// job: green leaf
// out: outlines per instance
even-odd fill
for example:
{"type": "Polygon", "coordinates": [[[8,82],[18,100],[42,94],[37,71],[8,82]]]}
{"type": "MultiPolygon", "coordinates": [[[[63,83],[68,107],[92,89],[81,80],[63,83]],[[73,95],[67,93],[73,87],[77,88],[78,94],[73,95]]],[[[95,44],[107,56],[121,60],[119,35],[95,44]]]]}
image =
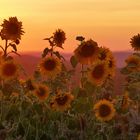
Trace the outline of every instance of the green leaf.
{"type": "Polygon", "coordinates": [[[50,49],[49,48],[45,48],[43,51],[42,57],[44,58],[50,51],[50,49]]]}
{"type": "Polygon", "coordinates": [[[73,88],[72,93],[73,95],[77,96],[80,90],[80,87],[75,87],[77,88],[73,88]]]}
{"type": "Polygon", "coordinates": [[[71,64],[73,67],[74,68],[77,66],[78,62],[76,58],[74,57],[76,56],[71,56],[70,60],[71,64]]]}
{"type": "Polygon", "coordinates": [[[87,81],[84,85],[84,87],[86,90],[89,96],[90,94],[92,96],[94,94],[95,90],[96,87],[91,83],[87,81]]]}
{"type": "Polygon", "coordinates": [[[17,48],[15,44],[11,44],[10,42],[10,46],[15,50],[13,51],[17,52],[17,48]]]}
{"type": "Polygon", "coordinates": [[[62,58],[64,60],[66,59],[61,55],[60,54],[58,51],[52,53],[55,54],[60,60],[62,58]]]}

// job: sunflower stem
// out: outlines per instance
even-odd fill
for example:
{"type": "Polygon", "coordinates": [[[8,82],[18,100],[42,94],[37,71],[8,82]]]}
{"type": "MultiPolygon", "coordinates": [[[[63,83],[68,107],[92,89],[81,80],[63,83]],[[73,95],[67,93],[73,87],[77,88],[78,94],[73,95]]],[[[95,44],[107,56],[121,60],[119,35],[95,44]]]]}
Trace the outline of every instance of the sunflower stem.
{"type": "Polygon", "coordinates": [[[8,57],[7,56],[7,52],[8,44],[8,40],[6,38],[5,42],[5,46],[4,53],[4,58],[8,57]]]}
{"type": "Polygon", "coordinates": [[[83,84],[84,72],[84,65],[82,63],[81,68],[81,87],[82,89],[84,85],[83,84]]]}
{"type": "Polygon", "coordinates": [[[54,47],[52,44],[51,49],[51,56],[53,56],[53,48],[54,50],[53,46],[54,47]]]}

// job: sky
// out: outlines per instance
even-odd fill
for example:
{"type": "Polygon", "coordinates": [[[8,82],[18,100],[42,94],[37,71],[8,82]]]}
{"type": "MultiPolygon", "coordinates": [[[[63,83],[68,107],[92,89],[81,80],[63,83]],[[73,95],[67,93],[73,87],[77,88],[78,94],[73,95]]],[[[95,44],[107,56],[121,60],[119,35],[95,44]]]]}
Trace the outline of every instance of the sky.
{"type": "Polygon", "coordinates": [[[77,47],[79,42],[75,40],[76,36],[81,35],[87,39],[85,40],[92,39],[97,42],[99,46],[105,46],[109,48],[113,51],[125,51],[132,50],[129,42],[131,37],[139,33],[140,33],[140,0],[79,0],[68,0],[70,1],[64,0],[0,0],[0,23],[2,25],[3,19],[7,19],[12,16],[17,16],[18,20],[22,22],[25,33],[22,37],[21,43],[18,47],[18,51],[43,51],[43,49],[49,45],[46,40],[45,42],[43,39],[52,35],[55,30],[59,28],[65,31],[67,40],[64,45],[65,49],[61,52],[73,52],[76,47],[77,47]]]}

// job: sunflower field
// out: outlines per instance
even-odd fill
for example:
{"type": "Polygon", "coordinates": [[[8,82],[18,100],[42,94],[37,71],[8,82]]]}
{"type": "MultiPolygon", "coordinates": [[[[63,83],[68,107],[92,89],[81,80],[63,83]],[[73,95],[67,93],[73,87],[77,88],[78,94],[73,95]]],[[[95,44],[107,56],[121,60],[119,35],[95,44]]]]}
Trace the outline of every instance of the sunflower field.
{"type": "Polygon", "coordinates": [[[21,40],[21,36],[25,33],[22,26],[22,22],[17,19],[17,17],[11,17],[8,19],[4,19],[1,25],[0,33],[1,41],[5,45],[0,45],[1,50],[0,55],[0,140],[140,140],[140,51],[140,34],[136,35],[131,38],[130,43],[134,51],[125,61],[126,65],[121,69],[121,73],[125,76],[125,81],[122,86],[124,91],[118,95],[114,94],[114,79],[116,67],[116,61],[111,50],[103,46],[99,46],[97,42],[92,39],[87,40],[82,36],[77,36],[76,38],[78,45],[74,51],[70,59],[71,69],[67,68],[65,59],[58,49],[64,49],[63,46],[66,40],[66,35],[64,31],[58,28],[51,36],[43,40],[49,42],[49,47],[44,48],[44,49],[40,55],[40,61],[37,65],[31,77],[27,77],[21,78],[21,73],[26,73],[23,66],[17,62],[14,55],[23,56],[18,53],[18,46],[21,40]],[[78,84],[73,84],[74,82],[75,72],[78,66],[80,69],[78,84]]]}

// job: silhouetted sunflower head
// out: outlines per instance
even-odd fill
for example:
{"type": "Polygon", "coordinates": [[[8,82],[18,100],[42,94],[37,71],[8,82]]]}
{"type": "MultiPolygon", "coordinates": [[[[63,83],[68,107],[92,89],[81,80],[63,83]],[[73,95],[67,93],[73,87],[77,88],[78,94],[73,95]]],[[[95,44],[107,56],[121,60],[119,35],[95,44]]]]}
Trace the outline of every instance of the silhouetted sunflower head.
{"type": "Polygon", "coordinates": [[[115,113],[115,109],[113,105],[110,101],[104,99],[99,101],[94,105],[95,116],[96,116],[98,120],[103,121],[109,121],[114,117],[115,113]]]}
{"type": "Polygon", "coordinates": [[[59,93],[55,96],[54,96],[51,102],[51,108],[54,109],[58,111],[64,111],[68,109],[69,107],[70,109],[70,104],[74,98],[75,97],[71,94],[69,93],[61,94],[63,93],[59,93]]]}
{"type": "Polygon", "coordinates": [[[125,61],[127,64],[127,66],[128,70],[133,71],[131,72],[140,71],[140,57],[136,55],[132,55],[128,57],[125,61]]]}
{"type": "Polygon", "coordinates": [[[90,39],[91,40],[85,41],[83,41],[74,52],[75,54],[75,56],[80,63],[83,64],[92,64],[98,57],[98,44],[94,41],[90,39]]]}
{"type": "Polygon", "coordinates": [[[60,29],[56,30],[53,34],[54,34],[53,38],[54,42],[56,45],[57,46],[62,48],[62,45],[65,41],[66,40],[66,36],[64,31],[60,29]]]}
{"type": "Polygon", "coordinates": [[[2,26],[1,35],[2,39],[10,40],[14,40],[15,41],[19,39],[21,39],[21,35],[23,35],[24,31],[22,29],[22,22],[19,22],[17,18],[18,17],[10,17],[9,20],[7,20],[5,19],[2,25],[0,26],[2,26]]]}
{"type": "Polygon", "coordinates": [[[107,77],[108,75],[107,63],[99,61],[100,62],[95,63],[91,68],[88,74],[88,78],[90,82],[96,85],[102,85],[107,77]]]}
{"type": "Polygon", "coordinates": [[[0,76],[4,79],[10,80],[11,79],[16,77],[18,73],[18,71],[19,69],[17,64],[12,60],[7,60],[9,61],[4,61],[1,63],[0,70],[0,76]]]}
{"type": "Polygon", "coordinates": [[[43,58],[40,64],[40,69],[41,73],[48,76],[49,77],[54,77],[61,72],[62,64],[58,58],[50,56],[51,57],[43,58]]]}
{"type": "Polygon", "coordinates": [[[133,36],[131,39],[130,43],[132,47],[135,51],[140,51],[140,34],[133,36]]]}
{"type": "Polygon", "coordinates": [[[43,101],[47,99],[49,95],[49,88],[46,86],[41,84],[37,86],[36,87],[36,88],[34,92],[35,92],[35,94],[39,99],[39,100],[43,101]]]}

